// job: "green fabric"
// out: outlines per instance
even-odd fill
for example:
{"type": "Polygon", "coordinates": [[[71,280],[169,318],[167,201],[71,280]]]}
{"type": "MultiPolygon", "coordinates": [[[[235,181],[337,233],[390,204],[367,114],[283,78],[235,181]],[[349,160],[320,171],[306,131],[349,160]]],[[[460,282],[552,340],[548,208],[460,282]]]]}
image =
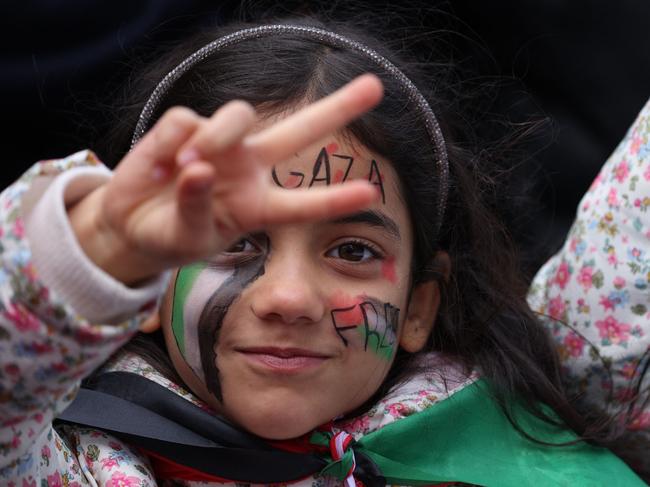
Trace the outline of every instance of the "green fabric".
{"type": "MultiPolygon", "coordinates": [[[[331,456],[327,455],[328,465],[318,473],[321,475],[326,476],[330,476],[342,481],[348,476],[353,466],[353,456],[352,441],[350,448],[346,449],[342,458],[335,462],[331,456]]],[[[329,448],[330,442],[333,436],[331,433],[327,432],[315,431],[310,438],[310,443],[324,447],[329,448]]]]}
{"type": "MultiPolygon", "coordinates": [[[[455,393],[447,399],[425,410],[387,425],[363,437],[351,446],[356,451],[365,453],[378,465],[389,484],[406,485],[430,485],[437,482],[455,481],[491,487],[560,486],[584,486],[633,487],[646,485],[627,465],[606,449],[592,446],[583,442],[570,446],[543,446],[527,440],[516,431],[489,395],[486,383],[481,380],[455,393]]],[[[516,413],[519,424],[535,438],[551,443],[559,443],[576,439],[574,434],[551,426],[520,409],[516,413]]]]}

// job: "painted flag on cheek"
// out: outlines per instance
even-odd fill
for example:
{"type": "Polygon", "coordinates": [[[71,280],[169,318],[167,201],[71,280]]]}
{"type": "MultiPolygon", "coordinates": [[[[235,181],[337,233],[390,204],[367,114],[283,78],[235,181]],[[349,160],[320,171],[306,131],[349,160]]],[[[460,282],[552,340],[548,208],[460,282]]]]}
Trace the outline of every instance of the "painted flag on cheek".
{"type": "Polygon", "coordinates": [[[174,292],[172,318],[172,330],[180,351],[188,364],[200,380],[205,383],[204,375],[199,344],[199,321],[206,305],[213,295],[235,272],[233,268],[217,269],[206,263],[197,263],[182,267],[177,274],[174,292]]]}

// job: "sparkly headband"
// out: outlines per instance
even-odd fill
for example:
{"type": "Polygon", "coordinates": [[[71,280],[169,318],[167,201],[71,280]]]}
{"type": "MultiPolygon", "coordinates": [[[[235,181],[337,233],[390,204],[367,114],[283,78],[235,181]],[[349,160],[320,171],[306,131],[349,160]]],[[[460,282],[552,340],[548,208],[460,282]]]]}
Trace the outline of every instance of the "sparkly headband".
{"type": "Polygon", "coordinates": [[[292,34],[315,40],[333,47],[349,49],[367,57],[394,79],[408,96],[409,102],[413,103],[425,123],[426,129],[435,148],[436,160],[439,175],[438,202],[438,217],[436,223],[436,234],[443,220],[448,190],[448,162],[445,142],[435,115],[426,100],[414,84],[391,62],[363,44],[334,33],[318,28],[295,25],[284,25],[280,24],[255,27],[241,30],[214,40],[189,56],[167,74],[158,84],[147,101],[141,113],[132,138],[131,148],[137,143],[149,127],[156,110],[166,93],[177,80],[194,66],[221,49],[245,40],[287,34],[292,34]]]}

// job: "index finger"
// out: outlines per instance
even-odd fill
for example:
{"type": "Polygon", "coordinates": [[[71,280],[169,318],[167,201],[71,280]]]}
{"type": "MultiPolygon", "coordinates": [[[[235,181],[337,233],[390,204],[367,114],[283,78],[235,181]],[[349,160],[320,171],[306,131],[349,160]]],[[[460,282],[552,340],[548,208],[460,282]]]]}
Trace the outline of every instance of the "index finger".
{"type": "Polygon", "coordinates": [[[301,149],[338,130],[354,119],[378,104],[383,95],[383,86],[378,77],[372,74],[365,74],[356,78],[328,96],[298,111],[284,119],[257,133],[249,136],[244,140],[244,146],[266,164],[271,165],[280,162],[301,149]]]}

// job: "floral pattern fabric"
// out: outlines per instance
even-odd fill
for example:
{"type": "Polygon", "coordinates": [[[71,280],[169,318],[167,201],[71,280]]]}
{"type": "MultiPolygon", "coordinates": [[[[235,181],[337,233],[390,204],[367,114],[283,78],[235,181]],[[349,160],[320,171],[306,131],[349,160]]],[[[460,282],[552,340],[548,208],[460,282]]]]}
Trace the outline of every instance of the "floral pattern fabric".
{"type": "Polygon", "coordinates": [[[584,407],[614,414],[630,413],[626,433],[615,451],[639,472],[650,478],[650,406],[639,401],[629,401],[650,388],[650,374],[642,373],[649,364],[650,330],[650,105],[648,102],[622,141],[603,167],[579,205],[576,219],[562,249],[544,265],[535,278],[531,287],[529,301],[534,309],[546,316],[544,321],[557,343],[564,371],[563,377],[569,395],[580,398],[584,407]]]}
{"type": "MultiPolygon", "coordinates": [[[[138,312],[126,322],[108,325],[92,324],[41,282],[32,260],[20,205],[31,188],[73,167],[99,164],[91,152],[82,152],[65,159],[39,163],[0,196],[0,484],[12,487],[76,486],[141,487],[157,485],[147,458],[111,435],[88,428],[65,425],[52,426],[53,418],[72,401],[80,381],[103,363],[130,338],[147,311],[138,312]]],[[[628,398],[647,360],[649,324],[650,248],[650,107],[646,107],[632,129],[606,165],[581,203],[576,222],[563,249],[540,271],[531,288],[530,301],[533,307],[548,316],[546,323],[557,341],[570,391],[584,394],[584,402],[611,411],[628,398]]],[[[424,358],[435,364],[386,396],[363,416],[334,423],[335,429],[348,431],[356,438],[431,406],[476,380],[476,374],[468,375],[450,359],[433,353],[424,358]]],[[[187,391],[168,381],[139,357],[121,352],[104,366],[112,370],[126,370],[140,374],[163,385],[202,407],[207,407],[187,391]]],[[[629,433],[638,444],[650,445],[650,410],[638,409],[629,433]]],[[[317,476],[294,485],[318,486],[338,485],[337,481],[317,476]]],[[[204,482],[185,481],[173,485],[208,485],[204,482]]],[[[645,459],[639,456],[637,467],[644,468],[645,459]]],[[[644,389],[648,384],[646,380],[636,385],[644,389]]]]}

